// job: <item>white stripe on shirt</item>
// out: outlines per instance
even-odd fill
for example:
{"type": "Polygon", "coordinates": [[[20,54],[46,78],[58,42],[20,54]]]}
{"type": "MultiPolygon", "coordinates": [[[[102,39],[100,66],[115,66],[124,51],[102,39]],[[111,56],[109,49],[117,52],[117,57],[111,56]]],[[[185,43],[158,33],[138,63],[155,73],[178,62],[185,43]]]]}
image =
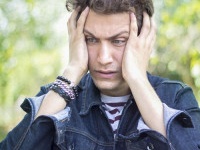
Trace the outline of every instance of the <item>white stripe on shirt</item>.
{"type": "Polygon", "coordinates": [[[112,128],[114,135],[116,134],[119,122],[120,122],[121,117],[124,107],[128,100],[130,96],[130,95],[123,96],[119,97],[112,97],[101,94],[102,105],[108,118],[110,124],[112,128]]]}

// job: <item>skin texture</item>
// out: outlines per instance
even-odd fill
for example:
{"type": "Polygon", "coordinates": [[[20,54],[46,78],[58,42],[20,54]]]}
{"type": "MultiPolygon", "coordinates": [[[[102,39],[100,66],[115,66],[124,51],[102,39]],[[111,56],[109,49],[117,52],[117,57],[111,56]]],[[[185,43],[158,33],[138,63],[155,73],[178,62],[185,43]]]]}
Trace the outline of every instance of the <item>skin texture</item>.
{"type": "Polygon", "coordinates": [[[123,13],[116,15],[103,15],[95,13],[91,10],[88,15],[87,18],[84,29],[84,33],[86,38],[89,60],[88,64],[91,75],[95,84],[101,92],[106,95],[113,96],[120,96],[125,95],[130,93],[129,87],[123,78],[122,73],[122,63],[123,55],[125,48],[129,35],[129,31],[130,17],[128,13],[123,13]],[[119,20],[120,17],[120,22],[119,20]]]}
{"type": "MultiPolygon", "coordinates": [[[[63,76],[78,84],[83,76],[89,70],[93,79],[95,84],[101,93],[111,96],[120,96],[132,93],[139,110],[144,121],[150,128],[157,131],[166,136],[163,115],[163,106],[159,98],[152,87],[147,78],[146,72],[148,65],[151,52],[155,41],[156,35],[155,25],[152,19],[144,11],[143,26],[139,35],[137,35],[138,31],[136,19],[134,13],[121,13],[109,15],[98,14],[94,12],[87,7],[82,13],[77,22],[76,19],[79,9],[78,7],[72,14],[68,22],[69,42],[69,63],[64,71],[63,76]]],[[[66,104],[62,97],[52,91],[50,91],[46,96],[43,101],[36,118],[41,115],[50,115],[59,112],[65,108],[66,104]]]]}

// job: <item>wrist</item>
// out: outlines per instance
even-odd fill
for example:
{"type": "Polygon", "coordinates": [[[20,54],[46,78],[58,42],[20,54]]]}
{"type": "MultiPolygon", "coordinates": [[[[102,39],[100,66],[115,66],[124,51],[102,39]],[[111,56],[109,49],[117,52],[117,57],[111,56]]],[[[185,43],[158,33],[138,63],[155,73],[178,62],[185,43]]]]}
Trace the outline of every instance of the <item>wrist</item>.
{"type": "Polygon", "coordinates": [[[80,69],[77,67],[75,67],[67,66],[65,70],[64,71],[63,75],[62,76],[68,79],[76,85],[78,85],[78,84],[83,76],[84,76],[85,72],[80,69]]]}
{"type": "Polygon", "coordinates": [[[136,83],[140,81],[145,82],[143,81],[148,81],[147,73],[145,72],[143,73],[132,70],[134,71],[130,72],[123,73],[123,77],[126,81],[127,82],[133,83],[136,82],[136,83]]]}

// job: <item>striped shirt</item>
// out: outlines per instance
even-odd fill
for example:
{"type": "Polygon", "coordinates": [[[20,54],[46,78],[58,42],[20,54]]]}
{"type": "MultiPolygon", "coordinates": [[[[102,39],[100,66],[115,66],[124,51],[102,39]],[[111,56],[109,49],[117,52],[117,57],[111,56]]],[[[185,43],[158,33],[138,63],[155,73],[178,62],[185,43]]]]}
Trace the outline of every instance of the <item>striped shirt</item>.
{"type": "Polygon", "coordinates": [[[120,121],[121,117],[124,107],[128,100],[130,96],[130,95],[123,96],[119,97],[112,97],[105,95],[101,94],[101,99],[103,107],[108,118],[110,124],[112,128],[114,135],[117,133],[118,125],[120,121]]]}

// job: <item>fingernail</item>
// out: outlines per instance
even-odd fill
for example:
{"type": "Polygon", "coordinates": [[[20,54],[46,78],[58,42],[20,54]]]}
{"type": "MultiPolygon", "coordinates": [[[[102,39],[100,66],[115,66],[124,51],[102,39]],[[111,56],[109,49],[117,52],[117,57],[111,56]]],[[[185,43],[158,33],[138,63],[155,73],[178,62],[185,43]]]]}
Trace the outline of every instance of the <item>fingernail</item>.
{"type": "Polygon", "coordinates": [[[136,17],[134,13],[132,11],[131,14],[131,19],[134,20],[136,19],[136,17]]]}
{"type": "Polygon", "coordinates": [[[89,9],[89,7],[87,6],[84,11],[88,11],[89,9]]]}

